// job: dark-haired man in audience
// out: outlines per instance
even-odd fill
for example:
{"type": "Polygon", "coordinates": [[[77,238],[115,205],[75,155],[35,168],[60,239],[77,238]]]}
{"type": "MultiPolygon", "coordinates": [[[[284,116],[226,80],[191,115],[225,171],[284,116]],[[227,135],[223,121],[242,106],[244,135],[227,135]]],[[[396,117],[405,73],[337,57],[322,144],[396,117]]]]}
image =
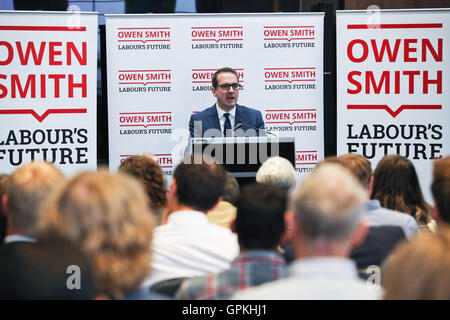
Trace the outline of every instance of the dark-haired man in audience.
{"type": "Polygon", "coordinates": [[[10,177],[7,183],[6,192],[2,199],[3,210],[7,217],[7,235],[4,240],[4,245],[0,249],[0,260],[13,252],[16,248],[31,242],[35,241],[38,218],[38,209],[42,202],[49,194],[55,185],[65,178],[62,173],[51,164],[44,162],[32,162],[17,169],[10,177]]]}
{"type": "MultiPolygon", "coordinates": [[[[365,241],[359,246],[352,250],[351,257],[357,264],[359,269],[363,270],[372,265],[376,265],[380,266],[384,260],[390,253],[398,243],[406,238],[411,239],[419,230],[416,220],[411,216],[407,214],[383,208],[378,200],[367,200],[366,209],[363,217],[367,221],[369,228],[365,241]]],[[[372,171],[370,162],[363,155],[350,153],[342,155],[337,158],[338,163],[350,170],[370,195],[373,183],[372,171]]]]}
{"type": "Polygon", "coordinates": [[[294,228],[292,240],[296,260],[291,265],[288,277],[253,288],[238,292],[231,298],[247,300],[291,299],[295,300],[310,299],[378,299],[381,293],[378,287],[366,283],[358,277],[356,266],[352,260],[348,258],[352,247],[363,241],[367,227],[361,218],[367,196],[364,190],[353,176],[347,170],[336,164],[327,164],[319,167],[304,179],[299,189],[295,192],[290,206],[293,213],[293,223],[294,228]]]}
{"type": "Polygon", "coordinates": [[[211,209],[218,203],[224,187],[225,171],[220,165],[192,156],[183,160],[175,169],[168,197],[168,214],[167,223],[156,228],[154,232],[151,270],[151,274],[144,282],[143,286],[151,286],[156,283],[170,279],[191,277],[204,275],[210,272],[219,272],[229,268],[231,261],[240,253],[236,236],[230,229],[211,224],[206,216],[206,212],[211,209]]]}
{"type": "Polygon", "coordinates": [[[287,272],[284,259],[276,252],[285,228],[284,221],[284,216],[286,208],[286,193],[272,185],[266,184],[255,184],[244,187],[237,201],[237,215],[233,227],[237,234],[240,247],[240,255],[232,263],[230,269],[217,274],[211,273],[204,277],[199,277],[183,281],[176,298],[192,300],[207,299],[229,299],[236,291],[259,285],[263,283],[276,280],[285,276],[287,272]]]}
{"type": "Polygon", "coordinates": [[[433,179],[431,189],[435,204],[434,207],[434,218],[437,222],[439,228],[443,225],[450,227],[450,156],[447,157],[440,159],[435,160],[433,164],[433,179]]]}

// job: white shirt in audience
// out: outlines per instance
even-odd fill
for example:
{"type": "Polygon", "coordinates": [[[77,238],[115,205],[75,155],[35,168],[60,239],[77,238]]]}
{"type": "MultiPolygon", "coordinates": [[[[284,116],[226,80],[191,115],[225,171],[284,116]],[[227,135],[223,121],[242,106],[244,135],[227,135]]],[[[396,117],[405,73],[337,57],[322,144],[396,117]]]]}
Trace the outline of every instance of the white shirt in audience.
{"type": "Polygon", "coordinates": [[[151,272],[148,278],[144,281],[143,286],[148,287],[162,281],[176,278],[201,276],[211,272],[219,272],[228,269],[231,263],[239,254],[239,249],[237,237],[229,228],[226,228],[209,223],[206,215],[202,212],[185,210],[172,213],[168,218],[167,224],[155,227],[152,247],[151,272]]]}

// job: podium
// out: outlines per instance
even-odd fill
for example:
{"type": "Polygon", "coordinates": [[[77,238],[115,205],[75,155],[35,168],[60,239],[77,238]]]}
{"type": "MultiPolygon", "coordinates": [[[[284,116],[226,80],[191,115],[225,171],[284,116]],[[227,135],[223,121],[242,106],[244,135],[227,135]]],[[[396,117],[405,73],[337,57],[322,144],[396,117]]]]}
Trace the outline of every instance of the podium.
{"type": "Polygon", "coordinates": [[[290,161],[295,168],[295,137],[274,137],[264,136],[262,137],[235,137],[191,138],[192,153],[194,157],[203,155],[215,159],[216,163],[220,164],[236,178],[241,186],[244,184],[255,181],[256,174],[262,163],[270,157],[277,156],[283,157],[290,161]]]}

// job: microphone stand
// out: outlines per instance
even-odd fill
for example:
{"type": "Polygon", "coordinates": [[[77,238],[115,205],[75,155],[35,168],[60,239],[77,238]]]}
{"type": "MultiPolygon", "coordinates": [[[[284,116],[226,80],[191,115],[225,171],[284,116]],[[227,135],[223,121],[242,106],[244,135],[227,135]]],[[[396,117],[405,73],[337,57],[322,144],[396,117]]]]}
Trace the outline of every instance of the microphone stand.
{"type": "Polygon", "coordinates": [[[243,123],[243,122],[240,118],[239,123],[234,129],[235,130],[240,127],[242,126],[246,126],[246,127],[254,129],[260,131],[258,130],[262,130],[266,133],[273,135],[274,137],[278,137],[277,135],[271,132],[264,129],[254,127],[250,125],[243,123]]]}

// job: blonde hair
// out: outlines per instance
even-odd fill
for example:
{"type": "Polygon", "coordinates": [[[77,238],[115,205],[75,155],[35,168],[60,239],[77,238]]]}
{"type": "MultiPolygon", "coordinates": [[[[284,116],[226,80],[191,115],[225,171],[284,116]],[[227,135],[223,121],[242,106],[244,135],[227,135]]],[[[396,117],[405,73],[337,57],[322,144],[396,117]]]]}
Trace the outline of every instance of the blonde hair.
{"type": "Polygon", "coordinates": [[[97,289],[100,293],[104,293],[116,298],[122,298],[126,293],[137,289],[149,270],[152,234],[154,226],[154,222],[148,205],[147,198],[142,186],[132,178],[119,174],[111,174],[106,171],[82,173],[72,178],[53,195],[42,208],[42,218],[40,222],[41,232],[58,233],[80,246],[82,251],[93,261],[94,278],[97,289]]]}
{"type": "Polygon", "coordinates": [[[8,206],[9,218],[13,226],[25,236],[34,237],[36,232],[36,228],[39,212],[39,207],[45,199],[50,193],[59,183],[64,181],[64,175],[55,167],[50,163],[39,161],[31,162],[17,169],[8,179],[6,187],[6,194],[8,198],[8,206]]]}
{"type": "Polygon", "coordinates": [[[395,300],[399,299],[404,300],[425,300],[450,299],[450,232],[449,228],[439,228],[436,234],[430,233],[422,233],[414,238],[410,241],[405,241],[393,252],[388,264],[383,270],[384,299],[389,300],[395,300]]]}

